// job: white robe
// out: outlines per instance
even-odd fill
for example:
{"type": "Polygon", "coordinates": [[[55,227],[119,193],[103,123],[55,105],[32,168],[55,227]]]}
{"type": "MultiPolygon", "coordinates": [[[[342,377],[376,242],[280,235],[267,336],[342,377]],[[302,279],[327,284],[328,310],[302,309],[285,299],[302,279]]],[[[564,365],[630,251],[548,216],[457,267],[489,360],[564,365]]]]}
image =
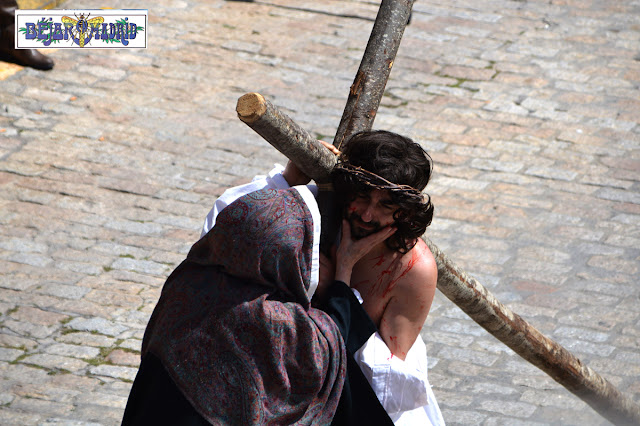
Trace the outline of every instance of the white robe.
{"type": "MultiPolygon", "coordinates": [[[[369,339],[353,356],[372,387],[382,405],[396,425],[440,426],[445,424],[434,394],[428,381],[427,370],[427,356],[426,347],[421,336],[419,335],[403,361],[392,354],[377,331],[369,339]]],[[[250,183],[228,189],[219,197],[205,219],[201,237],[214,227],[217,214],[238,198],[249,193],[265,188],[286,189],[289,185],[282,175],[284,168],[277,164],[267,176],[256,176],[250,183]]],[[[313,194],[317,196],[317,187],[308,185],[313,194]]],[[[357,297],[362,301],[358,292],[353,290],[357,297]]]]}

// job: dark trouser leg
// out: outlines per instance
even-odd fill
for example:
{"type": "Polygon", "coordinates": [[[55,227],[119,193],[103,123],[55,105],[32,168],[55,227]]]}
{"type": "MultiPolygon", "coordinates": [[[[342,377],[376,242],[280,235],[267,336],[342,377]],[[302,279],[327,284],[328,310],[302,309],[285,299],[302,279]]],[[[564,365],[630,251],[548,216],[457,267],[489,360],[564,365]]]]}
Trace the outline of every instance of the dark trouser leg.
{"type": "Polygon", "coordinates": [[[14,49],[15,42],[14,38],[15,32],[15,11],[17,8],[17,4],[16,0],[0,0],[0,53],[4,54],[3,59],[23,65],[42,70],[48,70],[53,68],[54,64],[53,60],[34,49],[14,49]]]}
{"type": "Polygon", "coordinates": [[[158,358],[151,354],[147,354],[143,359],[132,387],[123,418],[122,426],[172,426],[176,425],[185,426],[209,426],[209,424],[193,407],[174,383],[158,358]]]}

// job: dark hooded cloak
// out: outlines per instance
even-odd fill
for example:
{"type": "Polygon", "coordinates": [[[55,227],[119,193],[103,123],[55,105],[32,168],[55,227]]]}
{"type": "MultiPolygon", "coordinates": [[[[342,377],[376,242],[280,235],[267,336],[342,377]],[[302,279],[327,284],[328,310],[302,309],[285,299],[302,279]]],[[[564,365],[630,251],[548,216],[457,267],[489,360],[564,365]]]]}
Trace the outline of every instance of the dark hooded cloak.
{"type": "MultiPolygon", "coordinates": [[[[325,313],[310,306],[311,295],[317,278],[317,236],[311,211],[316,205],[307,206],[302,189],[291,188],[278,191],[266,189],[241,197],[221,212],[213,229],[192,247],[186,259],[168,278],[145,332],[142,349],[143,365],[147,359],[162,365],[174,385],[200,416],[213,424],[327,424],[331,422],[342,390],[346,366],[345,347],[336,324],[325,313]]],[[[135,406],[141,397],[134,396],[135,382],[123,423],[137,418],[135,406]]]]}

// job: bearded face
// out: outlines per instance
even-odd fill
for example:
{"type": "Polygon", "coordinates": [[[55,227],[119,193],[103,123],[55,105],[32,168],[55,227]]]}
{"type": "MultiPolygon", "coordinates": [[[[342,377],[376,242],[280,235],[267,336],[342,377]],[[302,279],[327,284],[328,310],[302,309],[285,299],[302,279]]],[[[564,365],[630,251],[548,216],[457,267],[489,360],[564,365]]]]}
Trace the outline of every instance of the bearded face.
{"type": "Polygon", "coordinates": [[[379,231],[395,222],[394,215],[399,206],[394,204],[388,191],[384,190],[372,190],[368,192],[357,194],[347,206],[344,215],[351,227],[351,235],[353,239],[360,239],[379,231]]]}
{"type": "Polygon", "coordinates": [[[350,225],[352,239],[357,240],[375,233],[385,228],[379,224],[381,223],[375,221],[371,222],[364,222],[361,217],[361,216],[354,212],[347,212],[346,218],[350,225]]]}

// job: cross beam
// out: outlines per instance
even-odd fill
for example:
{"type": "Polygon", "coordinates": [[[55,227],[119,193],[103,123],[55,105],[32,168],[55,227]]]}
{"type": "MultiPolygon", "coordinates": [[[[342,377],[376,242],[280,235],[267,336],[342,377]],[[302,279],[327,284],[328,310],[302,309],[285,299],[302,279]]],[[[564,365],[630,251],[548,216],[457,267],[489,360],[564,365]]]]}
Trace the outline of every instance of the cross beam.
{"type": "Polygon", "coordinates": [[[341,121],[336,132],[333,144],[341,150],[342,143],[358,132],[371,129],[389,76],[406,26],[409,20],[414,0],[382,0],[378,13],[358,71],[350,90],[341,121]]]}
{"type": "MultiPolygon", "coordinates": [[[[640,424],[640,406],[620,391],[563,347],[547,337],[496,299],[486,288],[459,268],[424,235],[424,240],[434,255],[438,266],[438,289],[476,322],[526,360],[538,367],[571,392],[583,400],[602,416],[616,424],[640,424]]],[[[405,28],[410,16],[413,0],[382,0],[361,64],[351,87],[343,115],[334,139],[334,144],[340,149],[344,141],[357,132],[371,129],[405,28]]],[[[238,99],[237,110],[239,118],[285,155],[317,182],[326,182],[336,160],[334,155],[330,153],[311,135],[259,94],[251,92],[238,99]]],[[[325,191],[320,191],[319,202],[323,217],[323,233],[333,226],[326,211],[332,209],[326,202],[333,198],[325,191]]]]}
{"type": "MultiPolygon", "coordinates": [[[[424,240],[433,254],[438,266],[437,288],[477,323],[527,361],[538,367],[593,408],[598,413],[616,425],[640,424],[640,406],[623,394],[608,381],[582,362],[561,345],[547,337],[521,317],[497,300],[490,291],[456,265],[431,241],[423,235],[424,240]]],[[[307,132],[260,94],[250,93],[239,98],[237,106],[238,117],[282,153],[290,159],[316,181],[326,181],[336,161],[336,157],[307,132]]]]}

